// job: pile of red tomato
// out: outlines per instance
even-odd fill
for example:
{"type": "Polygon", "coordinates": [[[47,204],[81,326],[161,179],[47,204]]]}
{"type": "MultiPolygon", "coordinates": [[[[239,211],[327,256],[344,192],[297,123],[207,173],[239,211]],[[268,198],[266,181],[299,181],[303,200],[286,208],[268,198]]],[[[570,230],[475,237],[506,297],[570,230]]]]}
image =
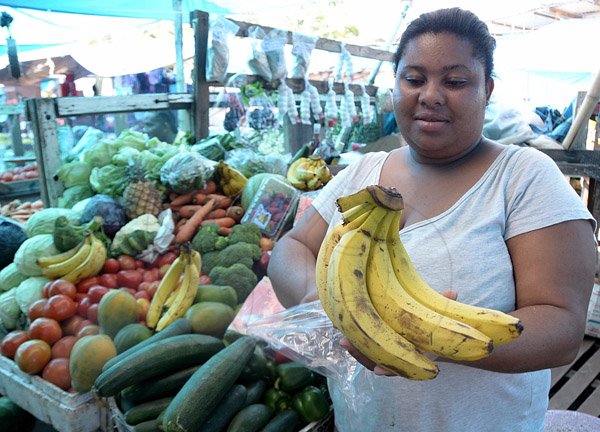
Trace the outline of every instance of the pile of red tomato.
{"type": "Polygon", "coordinates": [[[39,176],[38,168],[36,163],[34,163],[29,165],[12,168],[7,170],[0,173],[0,182],[6,182],[19,181],[31,179],[38,178],[39,176]]]}

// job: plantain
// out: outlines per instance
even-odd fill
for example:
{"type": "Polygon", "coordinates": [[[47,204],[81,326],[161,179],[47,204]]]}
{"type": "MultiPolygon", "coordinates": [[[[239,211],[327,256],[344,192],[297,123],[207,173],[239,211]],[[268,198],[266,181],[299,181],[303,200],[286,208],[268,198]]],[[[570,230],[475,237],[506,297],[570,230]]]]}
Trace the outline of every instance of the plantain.
{"type": "Polygon", "coordinates": [[[244,174],[223,161],[220,161],[217,166],[217,170],[219,185],[224,194],[230,197],[240,195],[248,180],[244,174]]]}

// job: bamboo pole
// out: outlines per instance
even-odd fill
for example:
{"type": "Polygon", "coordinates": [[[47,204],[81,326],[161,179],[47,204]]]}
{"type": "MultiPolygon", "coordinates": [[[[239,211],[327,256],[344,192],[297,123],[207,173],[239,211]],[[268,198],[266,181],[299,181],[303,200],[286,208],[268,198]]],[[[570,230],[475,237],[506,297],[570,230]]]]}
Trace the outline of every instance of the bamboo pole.
{"type": "Polygon", "coordinates": [[[580,130],[584,122],[589,119],[600,99],[600,69],[595,77],[590,89],[587,93],[584,100],[576,114],[575,118],[562,144],[565,150],[569,150],[573,144],[575,137],[580,130]]]}

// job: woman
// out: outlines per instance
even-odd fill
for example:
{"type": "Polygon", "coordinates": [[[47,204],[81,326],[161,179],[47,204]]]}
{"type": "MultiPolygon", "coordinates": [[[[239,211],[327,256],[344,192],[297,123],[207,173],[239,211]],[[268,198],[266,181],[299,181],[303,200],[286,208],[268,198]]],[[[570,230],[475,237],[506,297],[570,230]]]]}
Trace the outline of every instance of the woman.
{"type": "Polygon", "coordinates": [[[347,343],[348,350],[365,366],[354,376],[352,393],[365,398],[353,412],[344,404],[341,384],[329,381],[338,431],[511,431],[542,431],[550,383],[550,369],[573,361],[584,335],[586,313],[594,278],[595,258],[595,221],[552,160],[535,149],[501,145],[482,137],[485,108],[493,90],[493,51],[496,43],[483,22],[470,12],[455,8],[426,13],[410,24],[402,36],[395,57],[396,76],[394,99],[395,118],[408,145],[387,153],[370,153],[338,174],[321,192],[298,224],[276,244],[269,266],[269,276],[284,307],[315,299],[315,258],[326,231],[340,220],[334,200],[374,183],[397,188],[405,199],[400,235],[418,271],[431,286],[462,302],[501,310],[520,318],[525,328],[520,338],[496,348],[488,358],[474,362],[454,363],[436,360],[441,372],[431,381],[412,381],[399,377],[375,376],[373,386],[360,387],[366,374],[383,372],[347,343]]]}

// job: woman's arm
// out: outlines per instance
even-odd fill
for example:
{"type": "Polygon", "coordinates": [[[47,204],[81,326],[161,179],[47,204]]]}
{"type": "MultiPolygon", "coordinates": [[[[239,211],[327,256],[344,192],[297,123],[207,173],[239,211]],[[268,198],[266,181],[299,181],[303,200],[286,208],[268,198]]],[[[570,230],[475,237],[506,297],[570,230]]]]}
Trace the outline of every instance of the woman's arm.
{"type": "Polygon", "coordinates": [[[327,223],[314,208],[310,207],[295,226],[281,238],[277,241],[271,255],[268,268],[268,275],[272,283],[275,292],[281,304],[285,307],[290,307],[301,303],[318,299],[315,282],[315,271],[316,257],[328,227],[327,223]]]}

